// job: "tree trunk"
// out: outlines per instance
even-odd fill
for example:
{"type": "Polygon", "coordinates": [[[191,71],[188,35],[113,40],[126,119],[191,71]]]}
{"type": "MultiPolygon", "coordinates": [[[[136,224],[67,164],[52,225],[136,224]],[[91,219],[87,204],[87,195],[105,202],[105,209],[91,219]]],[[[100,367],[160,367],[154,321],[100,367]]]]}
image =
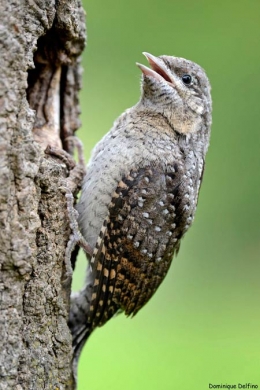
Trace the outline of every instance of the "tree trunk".
{"type": "Polygon", "coordinates": [[[0,4],[0,208],[0,308],[1,339],[0,344],[0,388],[9,390],[74,389],[75,385],[72,369],[72,356],[71,335],[67,325],[70,291],[69,266],[64,263],[64,254],[70,231],[66,208],[66,200],[61,188],[69,182],[76,196],[84,172],[65,164],[64,160],[44,153],[47,144],[72,152],[72,147],[66,139],[75,132],[79,125],[78,93],[80,86],[79,56],[85,45],[85,15],[79,0],[2,0],[0,4]]]}

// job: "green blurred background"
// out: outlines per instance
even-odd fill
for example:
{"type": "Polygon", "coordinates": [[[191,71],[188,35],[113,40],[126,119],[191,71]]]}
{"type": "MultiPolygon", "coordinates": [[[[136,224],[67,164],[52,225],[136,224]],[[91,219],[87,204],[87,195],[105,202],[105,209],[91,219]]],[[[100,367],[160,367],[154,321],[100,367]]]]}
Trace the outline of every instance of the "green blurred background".
{"type": "MultiPolygon", "coordinates": [[[[128,390],[190,389],[199,390],[208,389],[210,384],[234,384],[250,382],[260,387],[260,213],[260,127],[260,69],[260,1],[216,1],[188,0],[184,1],[154,0],[111,1],[84,0],[87,17],[88,43],[83,56],[83,89],[81,94],[82,126],[78,134],[84,143],[87,160],[94,145],[110,128],[116,117],[139,100],[140,80],[140,71],[135,65],[136,61],[146,64],[146,60],[141,53],[147,51],[155,55],[165,54],[179,56],[195,61],[205,68],[212,84],[213,106],[213,122],[211,143],[206,162],[206,169],[194,225],[188,233],[165,281],[152,299],[133,320],[121,315],[94,332],[82,354],[79,366],[79,390],[123,389],[128,390]]],[[[81,254],[73,284],[75,290],[82,285],[86,258],[81,254]]]]}

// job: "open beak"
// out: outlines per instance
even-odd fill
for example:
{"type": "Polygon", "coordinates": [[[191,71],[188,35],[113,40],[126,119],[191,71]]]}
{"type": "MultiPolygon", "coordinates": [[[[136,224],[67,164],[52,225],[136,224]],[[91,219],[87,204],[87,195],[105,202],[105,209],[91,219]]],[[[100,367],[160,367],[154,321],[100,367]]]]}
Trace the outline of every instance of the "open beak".
{"type": "Polygon", "coordinates": [[[149,53],[145,52],[143,52],[143,53],[147,59],[151,67],[152,68],[149,68],[141,64],[137,63],[136,64],[140,69],[145,77],[146,76],[152,77],[160,81],[166,81],[167,83],[172,85],[173,83],[172,78],[171,80],[170,72],[166,67],[164,63],[160,58],[156,57],[149,53]]]}

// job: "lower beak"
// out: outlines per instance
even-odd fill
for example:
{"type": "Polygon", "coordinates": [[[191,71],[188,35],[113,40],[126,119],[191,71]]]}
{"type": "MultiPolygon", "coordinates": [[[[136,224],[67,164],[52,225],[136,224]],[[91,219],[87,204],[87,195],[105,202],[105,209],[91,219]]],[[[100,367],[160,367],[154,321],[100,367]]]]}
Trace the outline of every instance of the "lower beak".
{"type": "Polygon", "coordinates": [[[145,52],[143,52],[143,53],[147,59],[151,67],[152,68],[149,68],[141,64],[137,63],[136,64],[141,70],[144,75],[150,77],[152,77],[160,81],[163,81],[172,84],[172,80],[170,74],[170,72],[167,68],[163,61],[163,60],[158,57],[156,57],[149,53],[145,52]]]}

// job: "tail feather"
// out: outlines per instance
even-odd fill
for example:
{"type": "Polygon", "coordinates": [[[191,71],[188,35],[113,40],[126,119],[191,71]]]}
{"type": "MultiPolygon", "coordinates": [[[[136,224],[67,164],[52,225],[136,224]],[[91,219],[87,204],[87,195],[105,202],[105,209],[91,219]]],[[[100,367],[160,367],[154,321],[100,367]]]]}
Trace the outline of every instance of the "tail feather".
{"type": "Polygon", "coordinates": [[[81,351],[84,345],[92,331],[92,327],[88,322],[89,305],[90,305],[88,288],[86,288],[79,292],[72,294],[71,299],[70,315],[68,324],[71,331],[72,337],[72,342],[74,354],[74,359],[78,360],[81,351]]]}

